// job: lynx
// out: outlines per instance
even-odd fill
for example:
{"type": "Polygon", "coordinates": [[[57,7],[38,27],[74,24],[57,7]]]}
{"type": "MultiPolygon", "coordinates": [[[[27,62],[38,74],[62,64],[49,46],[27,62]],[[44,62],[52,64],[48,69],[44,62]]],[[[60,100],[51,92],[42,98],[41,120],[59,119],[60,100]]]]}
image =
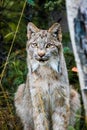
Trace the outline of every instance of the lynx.
{"type": "Polygon", "coordinates": [[[69,125],[75,125],[75,116],[76,112],[80,109],[80,102],[78,93],[73,89],[70,88],[69,84],[67,71],[65,62],[63,54],[62,39],[61,29],[60,24],[56,23],[51,26],[48,30],[44,30],[37,28],[34,24],[30,22],[27,27],[27,35],[28,39],[26,47],[27,55],[27,61],[28,71],[26,83],[19,86],[17,91],[15,95],[15,102],[16,110],[18,115],[21,119],[24,126],[24,130],[67,130],[69,125]]]}

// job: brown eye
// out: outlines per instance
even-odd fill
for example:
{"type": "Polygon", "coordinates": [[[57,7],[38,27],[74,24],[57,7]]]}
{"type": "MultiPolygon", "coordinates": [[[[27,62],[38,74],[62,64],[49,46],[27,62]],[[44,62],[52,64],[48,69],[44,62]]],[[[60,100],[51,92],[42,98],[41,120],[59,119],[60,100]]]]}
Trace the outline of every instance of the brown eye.
{"type": "Polygon", "coordinates": [[[32,43],[31,46],[33,47],[37,47],[38,46],[37,43],[32,43]]]}
{"type": "Polygon", "coordinates": [[[51,48],[55,46],[54,45],[50,43],[46,45],[46,48],[50,48],[51,46],[51,48]]]}

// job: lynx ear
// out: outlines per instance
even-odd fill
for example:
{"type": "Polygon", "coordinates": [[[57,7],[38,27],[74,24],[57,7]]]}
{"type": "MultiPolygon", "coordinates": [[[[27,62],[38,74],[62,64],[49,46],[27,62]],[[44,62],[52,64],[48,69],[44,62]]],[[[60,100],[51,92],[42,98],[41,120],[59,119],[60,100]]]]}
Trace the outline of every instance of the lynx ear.
{"type": "Polygon", "coordinates": [[[27,33],[28,41],[30,38],[32,33],[38,32],[40,30],[31,22],[29,22],[27,26],[27,33]]]}
{"type": "Polygon", "coordinates": [[[56,36],[59,41],[60,43],[62,40],[62,36],[61,27],[59,23],[57,23],[53,24],[49,29],[48,32],[52,33],[55,38],[56,36]]]}

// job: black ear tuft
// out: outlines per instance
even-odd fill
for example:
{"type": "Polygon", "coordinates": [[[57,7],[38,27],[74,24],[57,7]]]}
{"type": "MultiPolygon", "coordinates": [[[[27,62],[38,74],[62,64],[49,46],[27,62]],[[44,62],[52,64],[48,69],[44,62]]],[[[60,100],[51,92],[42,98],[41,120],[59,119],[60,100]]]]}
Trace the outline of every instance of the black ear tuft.
{"type": "Polygon", "coordinates": [[[62,19],[61,16],[57,21],[57,23],[60,23],[62,19]]]}
{"type": "Polygon", "coordinates": [[[62,42],[62,36],[61,27],[59,23],[57,23],[53,24],[49,29],[48,32],[52,33],[54,35],[52,36],[58,37],[56,38],[60,41],[58,42],[62,42]]]}

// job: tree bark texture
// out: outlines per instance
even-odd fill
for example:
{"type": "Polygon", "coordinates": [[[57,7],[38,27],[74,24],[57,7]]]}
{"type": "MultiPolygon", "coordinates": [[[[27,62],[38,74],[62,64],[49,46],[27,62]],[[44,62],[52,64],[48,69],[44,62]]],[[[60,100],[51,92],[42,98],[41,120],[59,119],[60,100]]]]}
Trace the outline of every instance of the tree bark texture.
{"type": "Polygon", "coordinates": [[[82,96],[85,112],[85,121],[87,125],[87,0],[66,0],[67,16],[69,28],[71,40],[74,54],[76,63],[77,65],[79,78],[81,90],[82,96]]]}

